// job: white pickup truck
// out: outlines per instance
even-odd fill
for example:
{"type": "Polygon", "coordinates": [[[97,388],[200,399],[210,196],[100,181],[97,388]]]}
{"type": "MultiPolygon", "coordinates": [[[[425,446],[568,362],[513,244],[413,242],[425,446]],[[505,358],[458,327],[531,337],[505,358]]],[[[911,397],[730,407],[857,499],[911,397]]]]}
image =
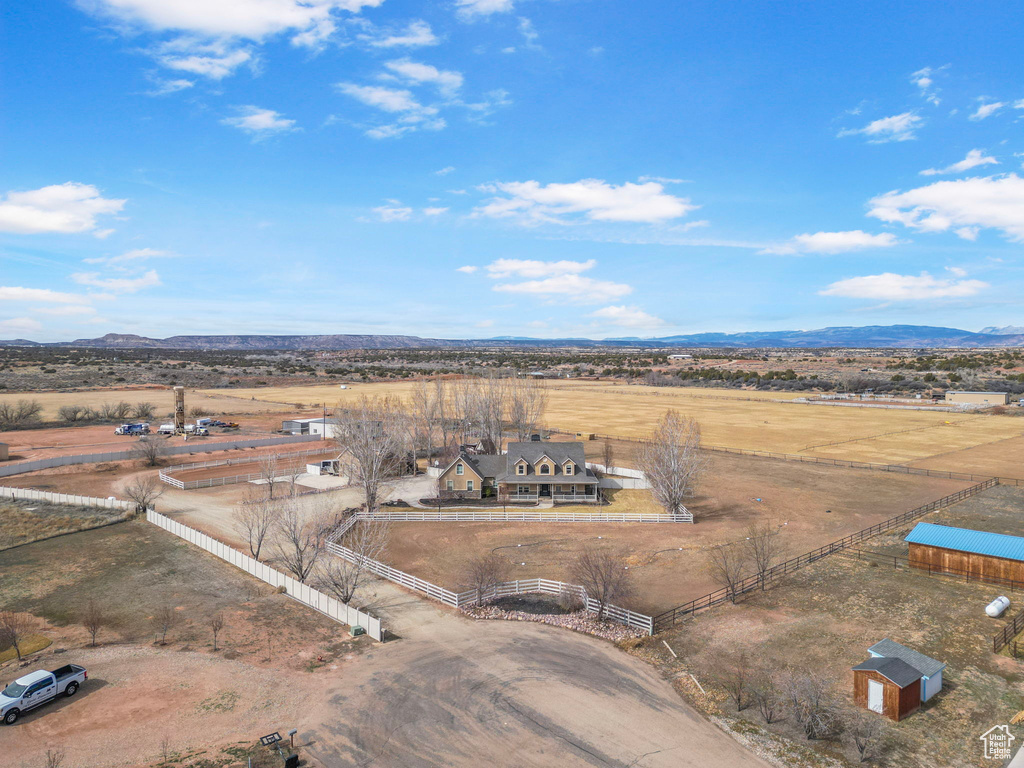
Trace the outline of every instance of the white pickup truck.
{"type": "Polygon", "coordinates": [[[0,720],[7,725],[15,723],[21,714],[35,708],[56,698],[62,694],[69,697],[75,695],[79,687],[87,678],[87,671],[81,666],[70,664],[52,671],[38,670],[17,679],[0,691],[0,720]]]}

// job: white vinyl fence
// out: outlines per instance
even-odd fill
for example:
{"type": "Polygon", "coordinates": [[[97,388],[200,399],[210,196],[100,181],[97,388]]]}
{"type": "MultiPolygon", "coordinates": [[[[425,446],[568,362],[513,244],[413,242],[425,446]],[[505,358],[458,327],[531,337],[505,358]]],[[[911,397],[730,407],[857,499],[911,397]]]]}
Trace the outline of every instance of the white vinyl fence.
{"type": "MultiPolygon", "coordinates": [[[[163,482],[183,490],[213,487],[247,482],[264,478],[265,473],[261,471],[195,480],[183,480],[176,475],[195,469],[223,466],[243,465],[256,463],[258,459],[251,456],[244,456],[235,458],[192,463],[168,467],[159,471],[159,479],[163,482]]],[[[336,450],[320,447],[299,451],[294,451],[273,455],[282,461],[280,469],[283,478],[289,477],[289,468],[305,470],[303,459],[311,455],[336,455],[336,450]]]]}
{"type": "Polygon", "coordinates": [[[147,521],[203,549],[274,587],[284,587],[288,596],[338,622],[352,626],[362,626],[367,634],[378,641],[382,640],[383,634],[380,619],[358,610],[347,604],[330,597],[250,557],[207,535],[152,510],[147,510],[147,521]]]}
{"type": "MultiPolygon", "coordinates": [[[[350,549],[337,543],[352,526],[358,523],[359,516],[353,515],[332,534],[327,545],[328,551],[352,563],[361,561],[366,570],[380,577],[419,592],[450,606],[458,608],[476,604],[478,596],[475,589],[457,593],[389,566],[379,561],[358,555],[350,549]]],[[[483,592],[482,599],[487,599],[525,593],[542,593],[558,595],[569,593],[576,595],[583,603],[587,611],[596,614],[600,607],[599,602],[589,597],[583,587],[562,582],[538,578],[508,582],[483,592]]],[[[649,616],[609,604],[605,608],[605,616],[610,619],[653,635],[653,619],[649,616]]]]}
{"type": "MultiPolygon", "coordinates": [[[[125,460],[138,458],[134,448],[120,451],[52,457],[0,466],[0,478],[29,472],[63,466],[125,460]]],[[[238,440],[210,443],[188,443],[176,446],[167,446],[165,455],[178,455],[213,452],[291,443],[318,441],[323,439],[319,436],[300,435],[238,440]]]]}
{"type": "MultiPolygon", "coordinates": [[[[661,513],[644,513],[572,512],[560,511],[556,508],[547,510],[510,508],[506,510],[485,508],[478,509],[469,507],[433,509],[417,508],[410,509],[385,507],[374,514],[372,518],[396,521],[435,522],[487,521],[494,522],[506,521],[515,522],[610,522],[665,523],[683,522],[683,518],[661,513]]],[[[364,511],[356,514],[357,520],[371,519],[364,511]]]]}
{"type": "Polygon", "coordinates": [[[114,498],[101,498],[51,492],[33,489],[25,489],[9,487],[0,487],[0,498],[45,501],[60,504],[95,507],[128,511],[134,511],[136,507],[135,502],[121,500],[114,498]]]}

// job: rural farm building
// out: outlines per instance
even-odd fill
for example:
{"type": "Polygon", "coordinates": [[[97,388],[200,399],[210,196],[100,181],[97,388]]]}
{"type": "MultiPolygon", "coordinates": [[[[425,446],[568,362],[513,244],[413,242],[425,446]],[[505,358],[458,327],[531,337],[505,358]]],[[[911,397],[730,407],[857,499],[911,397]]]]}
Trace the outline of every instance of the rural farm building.
{"type": "Polygon", "coordinates": [[[0,443],[0,461],[5,461],[9,459],[9,451],[7,443],[0,443]]]}
{"type": "Polygon", "coordinates": [[[1009,394],[1001,392],[967,391],[947,391],[945,397],[946,403],[961,404],[986,405],[986,406],[1007,405],[1009,402],[1009,394]]]}
{"type": "Polygon", "coordinates": [[[911,714],[942,688],[942,674],[945,664],[887,638],[869,647],[870,658],[854,667],[854,700],[857,705],[898,721],[911,714]]]}
{"type": "Polygon", "coordinates": [[[282,432],[297,435],[303,434],[316,435],[325,435],[329,438],[334,437],[335,431],[336,420],[331,417],[324,417],[320,417],[286,420],[282,422],[282,432]]]}
{"type": "Polygon", "coordinates": [[[975,576],[981,579],[1024,581],[1024,537],[1013,536],[928,523],[918,523],[905,539],[909,545],[909,565],[917,568],[975,576]]]}

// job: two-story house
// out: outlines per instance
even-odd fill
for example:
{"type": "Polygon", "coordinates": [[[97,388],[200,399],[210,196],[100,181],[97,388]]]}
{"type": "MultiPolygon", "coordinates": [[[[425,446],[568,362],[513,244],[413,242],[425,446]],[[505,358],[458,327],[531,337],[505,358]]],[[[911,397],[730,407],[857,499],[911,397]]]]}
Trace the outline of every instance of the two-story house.
{"type": "Polygon", "coordinates": [[[463,452],[442,471],[438,479],[440,497],[479,498],[495,495],[499,500],[518,501],[534,501],[542,498],[583,503],[598,502],[598,478],[586,466],[583,443],[577,442],[545,442],[534,441],[510,443],[504,455],[473,455],[463,452]]]}

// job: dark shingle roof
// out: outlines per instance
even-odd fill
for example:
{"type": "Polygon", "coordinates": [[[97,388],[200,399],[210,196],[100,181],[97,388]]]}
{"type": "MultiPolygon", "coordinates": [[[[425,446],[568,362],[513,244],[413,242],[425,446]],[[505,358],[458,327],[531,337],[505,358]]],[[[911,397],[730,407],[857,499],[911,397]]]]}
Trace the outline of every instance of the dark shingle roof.
{"type": "Polygon", "coordinates": [[[886,658],[894,658],[902,660],[917,670],[924,676],[931,677],[945,668],[946,664],[924,655],[914,650],[888,639],[884,639],[868,648],[869,652],[874,653],[886,658]]]}
{"type": "Polygon", "coordinates": [[[856,671],[875,671],[888,679],[903,689],[921,678],[922,674],[912,666],[897,658],[883,658],[873,657],[852,668],[856,671]]]}
{"type": "Polygon", "coordinates": [[[509,468],[522,457],[531,464],[535,463],[541,456],[546,455],[560,466],[565,460],[570,459],[579,466],[584,467],[586,462],[583,444],[579,442],[544,442],[532,441],[530,442],[514,442],[509,444],[506,451],[509,468]]]}

